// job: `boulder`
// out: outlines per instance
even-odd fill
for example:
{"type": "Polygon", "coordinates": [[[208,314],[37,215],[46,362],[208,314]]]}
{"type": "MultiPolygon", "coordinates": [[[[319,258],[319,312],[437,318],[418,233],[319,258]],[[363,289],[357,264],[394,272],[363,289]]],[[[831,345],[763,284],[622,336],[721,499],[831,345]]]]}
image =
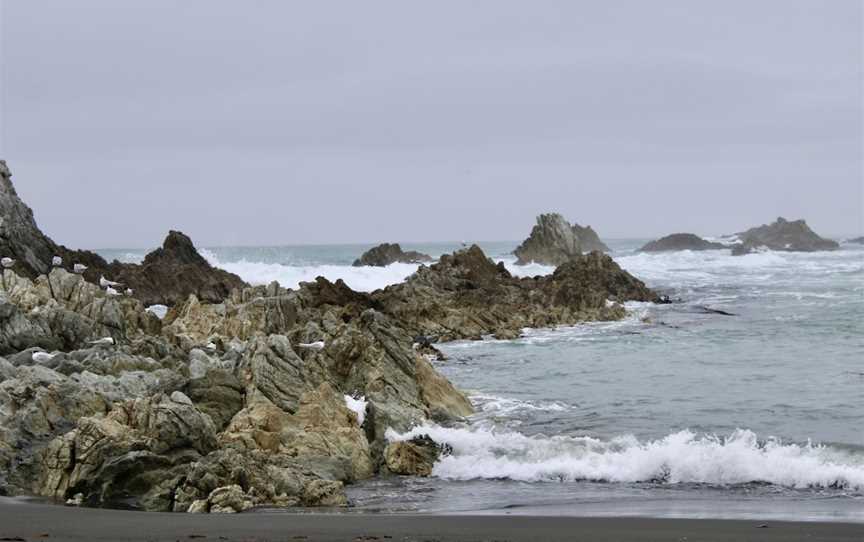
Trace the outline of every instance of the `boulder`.
{"type": "Polygon", "coordinates": [[[431,475],[435,464],[446,450],[427,435],[422,435],[407,441],[397,441],[389,443],[385,450],[384,456],[388,470],[394,474],[427,477],[431,475]]]}
{"type": "Polygon", "coordinates": [[[656,252],[679,251],[690,250],[694,251],[723,249],[728,247],[720,243],[710,242],[692,233],[675,233],[647,243],[638,250],[641,252],[656,252]]]}
{"type": "Polygon", "coordinates": [[[385,243],[370,249],[362,254],[360,258],[354,261],[352,265],[355,267],[366,266],[374,266],[383,267],[395,263],[424,263],[434,261],[431,257],[425,254],[414,251],[403,251],[401,247],[398,243],[385,243]]]}
{"type": "Polygon", "coordinates": [[[517,257],[517,265],[525,265],[533,262],[546,265],[558,266],[581,255],[585,251],[610,251],[590,226],[584,227],[577,224],[571,225],[558,213],[538,215],[536,224],[532,230],[530,236],[513,252],[517,257]]]}
{"type": "Polygon", "coordinates": [[[753,228],[737,234],[742,243],[733,246],[732,255],[744,255],[755,251],[761,248],[765,248],[776,251],[786,251],[807,252],[839,249],[839,244],[835,241],[821,237],[811,230],[804,220],[787,221],[780,216],[774,223],[753,228]]]}

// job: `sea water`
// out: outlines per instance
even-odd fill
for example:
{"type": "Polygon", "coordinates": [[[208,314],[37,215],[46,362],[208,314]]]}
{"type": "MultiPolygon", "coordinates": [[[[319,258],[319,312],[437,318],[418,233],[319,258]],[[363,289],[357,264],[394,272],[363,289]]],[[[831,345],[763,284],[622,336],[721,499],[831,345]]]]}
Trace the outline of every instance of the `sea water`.
{"type": "MultiPolygon", "coordinates": [[[[624,321],[525,331],[520,339],[455,342],[439,346],[449,358],[436,367],[469,395],[477,411],[466,423],[445,427],[430,424],[392,438],[428,434],[454,451],[439,461],[430,479],[390,477],[364,482],[348,489],[356,511],[713,517],[843,520],[864,522],[864,247],[846,244],[834,252],[798,253],[765,252],[732,257],[729,250],[643,254],[635,251],[645,240],[609,241],[615,261],[653,288],[681,302],[668,305],[628,303],[629,316],[624,321]]],[[[369,291],[402,281],[418,267],[400,263],[383,268],[354,268],[349,264],[369,246],[337,246],[214,248],[201,250],[211,262],[257,284],[276,280],[288,288],[321,276],[344,279],[353,289],[369,291]]],[[[511,254],[516,242],[479,243],[488,255],[519,276],[545,275],[554,269],[537,265],[517,267],[511,254]]],[[[459,243],[403,244],[403,248],[438,256],[459,248],[459,243]]],[[[102,251],[104,256],[136,262],[145,251],[102,251]]]]}

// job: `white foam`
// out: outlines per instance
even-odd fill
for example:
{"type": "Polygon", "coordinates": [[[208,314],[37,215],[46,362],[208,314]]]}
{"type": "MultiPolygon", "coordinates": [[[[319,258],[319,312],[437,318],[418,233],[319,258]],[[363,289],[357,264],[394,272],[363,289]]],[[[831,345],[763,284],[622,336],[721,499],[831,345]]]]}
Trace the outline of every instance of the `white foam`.
{"type": "Polygon", "coordinates": [[[453,449],[452,454],[442,458],[434,467],[433,474],[439,478],[458,480],[483,479],[507,479],[530,482],[545,481],[576,481],[692,483],[723,485],[758,482],[793,488],[820,488],[837,487],[855,491],[864,491],[864,463],[860,456],[825,446],[788,444],[772,439],[760,442],[750,430],[738,430],[728,437],[699,436],[689,431],[681,431],[653,441],[641,442],[629,435],[606,441],[588,437],[544,436],[529,437],[516,432],[498,432],[477,428],[445,428],[435,425],[424,425],[404,434],[387,431],[388,440],[406,440],[426,433],[436,442],[449,444],[453,449]]]}
{"type": "Polygon", "coordinates": [[[384,267],[356,267],[344,265],[323,265],[291,266],[275,263],[252,262],[245,260],[226,262],[221,261],[210,251],[202,248],[199,252],[213,265],[238,275],[247,282],[254,285],[264,285],[276,280],[285,288],[298,289],[300,282],[313,282],[317,277],[322,276],[333,282],[341,278],[352,290],[368,292],[402,282],[419,268],[419,264],[407,264],[397,263],[384,267]]]}
{"type": "Polygon", "coordinates": [[[487,415],[506,416],[512,415],[519,412],[529,411],[540,412],[563,412],[569,410],[569,406],[559,401],[545,402],[537,402],[484,394],[475,394],[470,397],[472,402],[479,411],[487,415]]]}
{"type": "Polygon", "coordinates": [[[363,397],[355,398],[350,395],[345,395],[344,397],[347,408],[356,413],[358,421],[358,425],[362,426],[365,420],[366,410],[369,402],[363,397]]]}

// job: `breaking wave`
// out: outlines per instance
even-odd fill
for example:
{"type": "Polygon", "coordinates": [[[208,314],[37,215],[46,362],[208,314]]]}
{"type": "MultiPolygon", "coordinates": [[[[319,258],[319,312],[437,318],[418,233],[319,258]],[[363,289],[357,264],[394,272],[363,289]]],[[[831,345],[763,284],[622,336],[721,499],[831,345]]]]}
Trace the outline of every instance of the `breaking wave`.
{"type": "Polygon", "coordinates": [[[452,447],[452,453],[442,458],[434,467],[433,476],[448,480],[503,479],[528,482],[553,481],[586,481],[628,483],[642,482],[672,484],[694,483],[723,486],[751,483],[766,483],[789,488],[832,488],[864,493],[864,459],[858,454],[821,445],[784,443],[772,438],[761,440],[750,430],[738,430],[727,437],[699,435],[687,430],[674,433],[661,439],[641,442],[631,435],[604,440],[587,437],[546,436],[526,436],[517,432],[499,432],[478,428],[446,428],[435,425],[424,425],[404,434],[388,431],[389,440],[404,440],[425,434],[452,447]]]}

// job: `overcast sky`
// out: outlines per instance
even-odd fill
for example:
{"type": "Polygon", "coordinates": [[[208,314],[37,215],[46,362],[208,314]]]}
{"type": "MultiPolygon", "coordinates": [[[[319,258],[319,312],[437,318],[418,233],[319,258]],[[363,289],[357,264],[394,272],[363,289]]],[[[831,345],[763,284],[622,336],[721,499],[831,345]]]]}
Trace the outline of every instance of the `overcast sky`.
{"type": "Polygon", "coordinates": [[[57,241],[75,247],[149,247],[160,243],[169,227],[184,230],[200,245],[319,243],[523,238],[539,212],[560,211],[571,220],[594,226],[605,237],[648,237],[680,231],[719,235],[783,217],[805,219],[823,234],[864,233],[862,102],[862,1],[858,0],[762,1],[504,1],[166,1],[2,0],[2,83],[0,158],[8,160],[18,192],[34,209],[39,225],[57,241]]]}

